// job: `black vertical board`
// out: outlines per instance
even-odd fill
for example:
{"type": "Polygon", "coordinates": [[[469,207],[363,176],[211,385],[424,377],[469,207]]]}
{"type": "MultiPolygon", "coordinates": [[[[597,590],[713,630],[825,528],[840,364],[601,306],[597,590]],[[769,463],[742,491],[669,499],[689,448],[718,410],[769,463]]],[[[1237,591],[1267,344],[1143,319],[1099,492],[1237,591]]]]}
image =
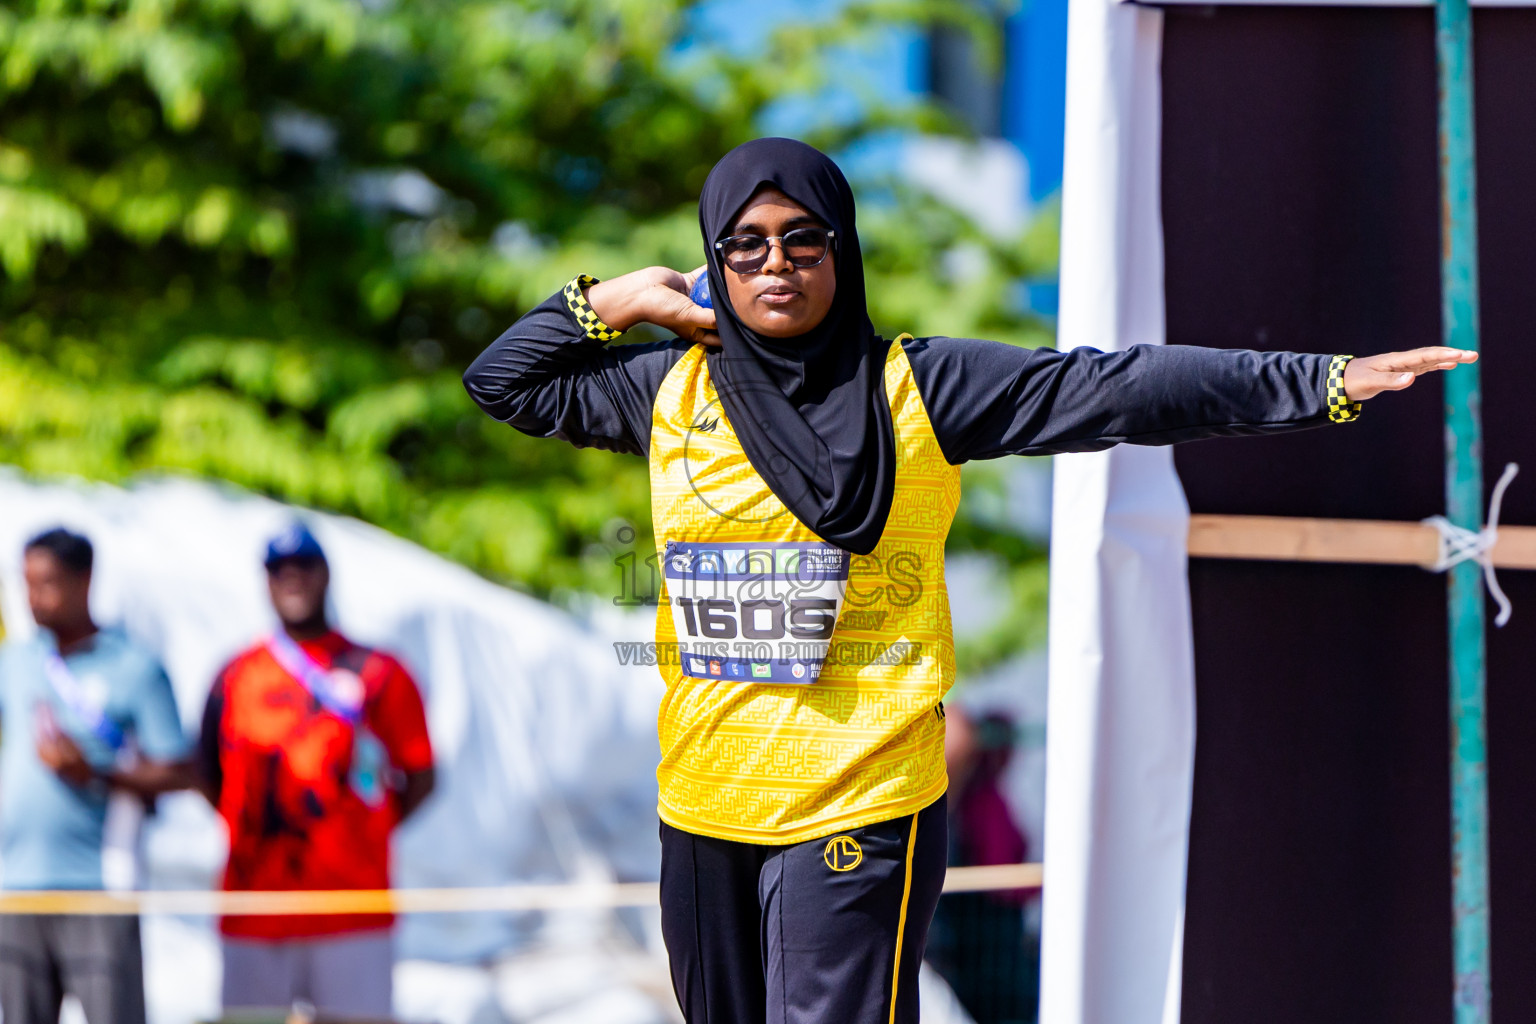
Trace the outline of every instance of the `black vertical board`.
{"type": "MultiPolygon", "coordinates": [[[[1536,10],[1485,10],[1475,18],[1477,73],[1483,338],[1488,360],[1483,372],[1486,478],[1490,488],[1508,461],[1524,466],[1504,502],[1505,522],[1536,526],[1536,408],[1529,383],[1536,378],[1536,87],[1536,10]]],[[[1536,686],[1536,572],[1504,572],[1500,581],[1517,608],[1510,625],[1489,632],[1489,731],[1494,1005],[1501,1021],[1536,1020],[1536,972],[1530,967],[1536,952],[1536,686]]]]}
{"type": "MultiPolygon", "coordinates": [[[[1198,698],[1198,732],[1185,947],[1183,1020],[1195,1024],[1387,1021],[1442,1024],[1451,1018],[1448,727],[1444,579],[1415,569],[1195,560],[1191,564],[1198,698]]],[[[1439,343],[1439,240],[1433,13],[1427,9],[1218,7],[1167,9],[1163,61],[1163,186],[1168,336],[1172,343],[1362,354],[1439,343]]],[[[1536,417],[1526,396],[1536,368],[1536,11],[1532,10],[1480,10],[1475,17],[1482,275],[1486,476],[1490,488],[1506,460],[1527,464],[1505,503],[1505,522],[1536,525],[1536,417]]],[[[1180,448],[1176,462],[1194,512],[1416,520],[1443,510],[1441,389],[1431,381],[1369,404],[1360,423],[1283,437],[1209,442],[1180,448]]],[[[1536,814],[1536,573],[1504,573],[1517,617],[1489,640],[1493,981],[1495,1019],[1536,1021],[1536,814]]]]}

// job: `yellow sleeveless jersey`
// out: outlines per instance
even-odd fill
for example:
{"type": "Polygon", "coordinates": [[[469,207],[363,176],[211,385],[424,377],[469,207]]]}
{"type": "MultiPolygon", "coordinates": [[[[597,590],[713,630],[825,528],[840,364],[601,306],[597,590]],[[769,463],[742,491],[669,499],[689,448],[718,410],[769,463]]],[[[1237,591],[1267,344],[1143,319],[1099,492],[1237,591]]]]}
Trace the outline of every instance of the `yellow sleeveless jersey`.
{"type": "Polygon", "coordinates": [[[822,541],[784,506],[748,462],[710,380],[702,346],[691,349],[668,373],[654,401],[649,456],[653,518],[663,582],[656,627],[658,659],[667,688],[660,712],[659,816],[678,829],[730,840],[769,844],[793,843],[913,813],[939,797],[947,786],[941,699],[954,679],[952,628],[944,574],[944,545],[960,496],[959,471],[941,452],[899,340],[890,345],[883,373],[895,434],[897,469],[892,506],[879,544],[869,556],[854,556],[822,541]]]}

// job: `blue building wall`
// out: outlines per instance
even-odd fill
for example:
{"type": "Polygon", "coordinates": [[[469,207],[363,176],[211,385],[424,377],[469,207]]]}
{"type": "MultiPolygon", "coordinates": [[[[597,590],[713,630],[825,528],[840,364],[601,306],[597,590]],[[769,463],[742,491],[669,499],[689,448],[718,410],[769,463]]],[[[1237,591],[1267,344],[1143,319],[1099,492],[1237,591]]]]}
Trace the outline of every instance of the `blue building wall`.
{"type": "MultiPolygon", "coordinates": [[[[1061,184],[1065,104],[1067,0],[1024,0],[1024,7],[1006,20],[1001,106],[1002,136],[1018,146],[1030,166],[1028,198],[1035,203],[1052,195],[1061,184]]],[[[852,116],[857,110],[859,88],[872,89],[890,99],[921,96],[928,88],[928,48],[926,38],[917,31],[891,29],[870,48],[849,52],[836,72],[848,85],[833,88],[829,95],[799,103],[785,104],[771,112],[763,130],[794,135],[820,120],[852,116]]],[[[747,53],[778,25],[787,21],[810,22],[825,19],[840,0],[780,0],[766,11],[760,0],[707,0],[695,11],[695,44],[724,46],[738,53],[747,53]]],[[[856,163],[868,169],[894,170],[900,147],[876,143],[856,155],[856,163]]]]}
{"type": "Polygon", "coordinates": [[[1014,142],[1024,153],[1030,168],[1030,199],[1037,202],[1057,192],[1062,180],[1066,82],[1067,0],[1026,0],[1027,8],[1007,19],[1002,128],[1004,136],[1014,142]]]}

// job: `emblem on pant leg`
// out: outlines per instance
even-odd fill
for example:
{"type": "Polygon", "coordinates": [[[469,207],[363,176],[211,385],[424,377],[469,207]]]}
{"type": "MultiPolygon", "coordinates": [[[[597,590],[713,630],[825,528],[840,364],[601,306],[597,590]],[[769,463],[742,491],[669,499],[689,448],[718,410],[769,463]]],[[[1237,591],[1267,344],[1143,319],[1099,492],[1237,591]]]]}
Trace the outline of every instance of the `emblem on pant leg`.
{"type": "Polygon", "coordinates": [[[853,870],[863,861],[862,849],[852,836],[840,835],[830,839],[824,849],[824,861],[833,871],[842,872],[853,870]]]}

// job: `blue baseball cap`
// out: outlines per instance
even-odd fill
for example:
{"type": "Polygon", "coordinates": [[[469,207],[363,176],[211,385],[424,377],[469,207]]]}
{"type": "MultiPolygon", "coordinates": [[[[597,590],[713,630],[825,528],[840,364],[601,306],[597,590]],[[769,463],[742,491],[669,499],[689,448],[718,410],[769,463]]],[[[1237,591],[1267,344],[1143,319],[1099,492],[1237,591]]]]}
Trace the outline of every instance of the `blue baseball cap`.
{"type": "Polygon", "coordinates": [[[296,521],[286,529],[270,539],[267,545],[264,565],[269,569],[281,560],[289,558],[315,558],[325,562],[325,554],[318,541],[303,522],[296,521]]]}

